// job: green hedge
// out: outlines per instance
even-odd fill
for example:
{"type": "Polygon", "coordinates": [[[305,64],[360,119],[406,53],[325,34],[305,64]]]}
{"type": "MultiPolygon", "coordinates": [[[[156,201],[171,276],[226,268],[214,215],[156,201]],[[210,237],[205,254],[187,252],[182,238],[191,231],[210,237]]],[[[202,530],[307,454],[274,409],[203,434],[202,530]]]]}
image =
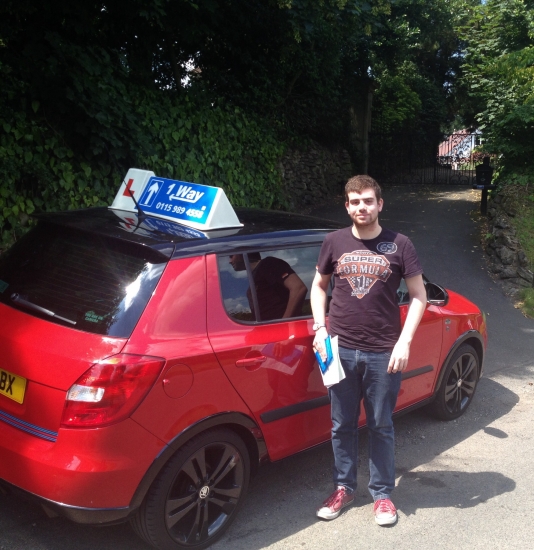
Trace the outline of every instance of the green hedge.
{"type": "MultiPolygon", "coordinates": [[[[279,163],[285,149],[271,128],[234,106],[214,105],[202,97],[187,92],[179,96],[155,92],[138,91],[121,98],[122,116],[104,109],[85,114],[85,121],[90,120],[90,132],[73,134],[55,127],[48,119],[40,104],[24,100],[24,86],[19,84],[21,100],[17,96],[17,86],[11,82],[11,87],[0,99],[0,247],[4,248],[21,235],[32,222],[29,216],[34,212],[72,209],[110,204],[129,167],[153,170],[158,176],[223,187],[234,206],[250,206],[268,208],[284,208],[286,203],[282,195],[279,163]]],[[[110,102],[119,101],[120,89],[110,90],[110,102]]]]}

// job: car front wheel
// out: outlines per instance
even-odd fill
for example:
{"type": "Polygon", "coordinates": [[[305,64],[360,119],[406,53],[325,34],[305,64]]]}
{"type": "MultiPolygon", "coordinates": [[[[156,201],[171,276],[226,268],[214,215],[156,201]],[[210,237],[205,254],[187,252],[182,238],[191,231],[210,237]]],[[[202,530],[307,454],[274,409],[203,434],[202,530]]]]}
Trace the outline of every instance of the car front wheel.
{"type": "Polygon", "coordinates": [[[193,438],[172,457],[154,482],[136,515],[130,522],[139,536],[155,547],[162,550],[191,549],[199,550],[207,547],[221,537],[234,519],[247,491],[250,474],[250,461],[246,445],[233,431],[225,429],[209,430],[193,438]]]}
{"type": "Polygon", "coordinates": [[[434,401],[431,405],[432,412],[439,418],[443,420],[452,420],[461,416],[468,408],[474,396],[479,376],[479,359],[477,354],[473,347],[468,344],[462,344],[453,355],[446,365],[444,377],[438,390],[434,401]]]}

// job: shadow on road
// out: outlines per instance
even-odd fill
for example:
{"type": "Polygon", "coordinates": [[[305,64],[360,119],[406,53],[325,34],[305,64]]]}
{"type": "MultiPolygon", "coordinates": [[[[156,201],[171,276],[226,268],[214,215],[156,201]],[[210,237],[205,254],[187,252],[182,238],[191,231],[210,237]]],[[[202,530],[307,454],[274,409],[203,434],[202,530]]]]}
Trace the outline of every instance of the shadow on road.
{"type": "MultiPolygon", "coordinates": [[[[489,446],[497,433],[489,425],[510,412],[519,400],[517,395],[493,380],[482,379],[471,407],[464,416],[453,422],[438,421],[421,409],[396,419],[396,456],[398,477],[395,502],[401,512],[407,515],[414,514],[418,509],[448,507],[466,508],[475,506],[501,494],[512,491],[516,484],[514,480],[498,472],[484,471],[484,465],[476,472],[458,471],[458,465],[447,458],[450,450],[476,433],[483,432],[489,446]],[[431,462],[434,466],[429,471],[423,468],[431,462]],[[437,462],[440,469],[434,469],[437,462]]],[[[332,490],[331,474],[332,452],[329,444],[262,468],[252,487],[245,506],[230,532],[213,549],[220,550],[230,548],[237,550],[259,550],[309,527],[318,521],[315,517],[315,509],[332,490]]],[[[360,464],[355,506],[369,505],[372,501],[367,489],[369,474],[367,463],[367,434],[365,430],[360,432],[360,464]]]]}
{"type": "Polygon", "coordinates": [[[409,472],[401,476],[396,493],[396,506],[406,515],[412,515],[422,508],[447,508],[451,507],[463,509],[473,507],[486,502],[492,498],[515,489],[516,483],[511,479],[498,472],[469,472],[436,470],[438,471],[409,472]],[[417,499],[409,498],[413,495],[418,495],[417,499]]]}

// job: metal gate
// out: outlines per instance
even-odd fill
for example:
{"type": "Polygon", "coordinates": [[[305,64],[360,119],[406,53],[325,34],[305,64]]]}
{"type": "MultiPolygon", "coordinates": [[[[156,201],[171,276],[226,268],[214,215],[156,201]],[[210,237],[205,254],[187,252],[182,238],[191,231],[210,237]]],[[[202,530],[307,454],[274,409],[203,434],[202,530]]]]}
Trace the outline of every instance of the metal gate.
{"type": "Polygon", "coordinates": [[[449,135],[437,134],[432,135],[412,133],[407,134],[395,133],[369,133],[369,156],[368,173],[382,184],[390,185],[407,184],[429,184],[472,185],[475,180],[475,165],[482,163],[482,154],[476,151],[482,134],[463,131],[449,135]]]}

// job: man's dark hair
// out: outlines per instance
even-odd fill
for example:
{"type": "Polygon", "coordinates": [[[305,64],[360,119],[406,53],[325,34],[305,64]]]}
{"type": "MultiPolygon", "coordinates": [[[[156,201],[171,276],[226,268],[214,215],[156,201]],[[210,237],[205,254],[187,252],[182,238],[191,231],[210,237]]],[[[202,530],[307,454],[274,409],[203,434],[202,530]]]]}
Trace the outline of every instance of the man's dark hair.
{"type": "Polygon", "coordinates": [[[358,175],[349,179],[345,186],[345,197],[347,202],[349,201],[348,194],[351,192],[361,193],[363,191],[367,189],[373,189],[378,202],[382,197],[382,193],[381,188],[377,181],[371,177],[367,175],[358,175]]]}

